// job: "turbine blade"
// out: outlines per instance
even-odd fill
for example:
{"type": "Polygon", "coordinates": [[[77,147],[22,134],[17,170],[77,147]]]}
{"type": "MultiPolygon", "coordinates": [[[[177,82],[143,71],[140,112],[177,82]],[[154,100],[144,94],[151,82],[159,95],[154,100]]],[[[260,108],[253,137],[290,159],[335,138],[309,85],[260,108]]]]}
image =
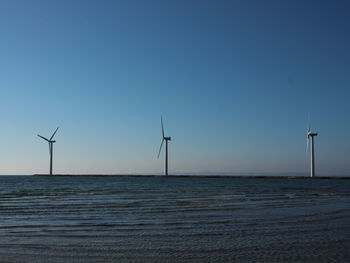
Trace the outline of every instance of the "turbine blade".
{"type": "Polygon", "coordinates": [[[46,138],[38,134],[37,136],[38,136],[43,139],[47,141],[48,142],[50,141],[46,138]]]}
{"type": "Polygon", "coordinates": [[[159,158],[161,151],[164,140],[164,138],[163,138],[160,146],[157,159],[159,159],[159,158]]]}
{"type": "Polygon", "coordinates": [[[161,117],[161,121],[162,135],[163,139],[165,137],[164,133],[164,129],[162,115],[161,117]]]}
{"type": "Polygon", "coordinates": [[[50,140],[51,141],[59,128],[58,126],[57,128],[51,137],[50,140]]]}
{"type": "Polygon", "coordinates": [[[308,119],[307,134],[307,138],[306,153],[306,158],[308,159],[309,147],[309,143],[310,137],[309,139],[309,134],[311,131],[311,124],[310,117],[310,113],[308,113],[308,119]]]}

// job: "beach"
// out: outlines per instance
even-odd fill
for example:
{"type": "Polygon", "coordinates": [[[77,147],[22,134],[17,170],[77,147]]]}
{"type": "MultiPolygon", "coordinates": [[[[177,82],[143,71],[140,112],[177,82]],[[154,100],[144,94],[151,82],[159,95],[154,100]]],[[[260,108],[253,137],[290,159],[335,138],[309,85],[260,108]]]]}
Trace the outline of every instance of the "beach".
{"type": "Polygon", "coordinates": [[[182,262],[348,262],[350,242],[350,180],[323,179],[325,180],[265,178],[218,178],[172,177],[166,178],[159,176],[150,177],[130,176],[119,177],[97,176],[0,176],[0,213],[1,217],[0,230],[0,262],[182,262]]]}

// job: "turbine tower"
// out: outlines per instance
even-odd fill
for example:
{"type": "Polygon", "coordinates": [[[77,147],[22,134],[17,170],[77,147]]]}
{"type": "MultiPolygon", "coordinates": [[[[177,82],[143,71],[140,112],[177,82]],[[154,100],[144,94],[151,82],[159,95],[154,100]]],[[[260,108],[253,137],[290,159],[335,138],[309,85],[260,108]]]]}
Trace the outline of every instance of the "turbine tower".
{"type": "Polygon", "coordinates": [[[171,141],[171,137],[166,137],[164,131],[163,120],[161,116],[161,120],[162,136],[162,140],[158,154],[158,158],[159,158],[162,148],[164,140],[166,142],[165,157],[165,176],[168,176],[168,141],[171,141]]]}
{"type": "Polygon", "coordinates": [[[50,169],[49,173],[51,177],[52,174],[52,169],[53,153],[53,143],[57,142],[54,140],[52,140],[57,131],[59,127],[57,127],[57,128],[52,135],[50,139],[48,139],[38,134],[39,137],[45,140],[49,143],[49,147],[50,163],[50,169]]]}
{"type": "Polygon", "coordinates": [[[311,139],[311,143],[310,160],[310,170],[311,168],[310,173],[311,178],[315,176],[315,170],[314,153],[314,137],[318,135],[319,134],[311,132],[310,118],[309,118],[307,134],[307,153],[309,150],[309,144],[311,139]]]}

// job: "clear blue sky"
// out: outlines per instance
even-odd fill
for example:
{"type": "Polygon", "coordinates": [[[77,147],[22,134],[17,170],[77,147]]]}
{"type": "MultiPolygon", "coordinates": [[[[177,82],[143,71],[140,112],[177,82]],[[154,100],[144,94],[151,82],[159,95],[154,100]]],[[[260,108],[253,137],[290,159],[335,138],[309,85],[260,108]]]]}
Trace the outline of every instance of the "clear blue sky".
{"type": "Polygon", "coordinates": [[[44,173],[48,172],[48,145],[35,135],[49,136],[60,125],[54,148],[54,169],[56,173],[161,173],[164,168],[164,155],[157,161],[157,152],[161,141],[160,114],[164,117],[166,134],[174,139],[170,143],[170,172],[307,172],[309,167],[305,154],[307,117],[310,111],[313,130],[320,134],[316,139],[317,173],[350,175],[350,109],[350,1],[233,1],[145,1],[141,0],[105,1],[32,1],[0,0],[0,174],[23,174],[44,173]]]}

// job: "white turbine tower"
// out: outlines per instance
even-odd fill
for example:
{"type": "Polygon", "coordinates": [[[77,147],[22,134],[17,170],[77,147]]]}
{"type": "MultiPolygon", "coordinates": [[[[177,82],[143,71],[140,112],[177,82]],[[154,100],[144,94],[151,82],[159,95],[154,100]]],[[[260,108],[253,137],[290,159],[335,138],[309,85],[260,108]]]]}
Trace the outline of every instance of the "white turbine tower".
{"type": "Polygon", "coordinates": [[[310,160],[310,176],[313,177],[315,176],[315,169],[314,152],[314,137],[318,135],[319,134],[311,132],[311,130],[310,117],[309,117],[307,133],[307,154],[309,151],[309,145],[311,142],[310,160]]]}

